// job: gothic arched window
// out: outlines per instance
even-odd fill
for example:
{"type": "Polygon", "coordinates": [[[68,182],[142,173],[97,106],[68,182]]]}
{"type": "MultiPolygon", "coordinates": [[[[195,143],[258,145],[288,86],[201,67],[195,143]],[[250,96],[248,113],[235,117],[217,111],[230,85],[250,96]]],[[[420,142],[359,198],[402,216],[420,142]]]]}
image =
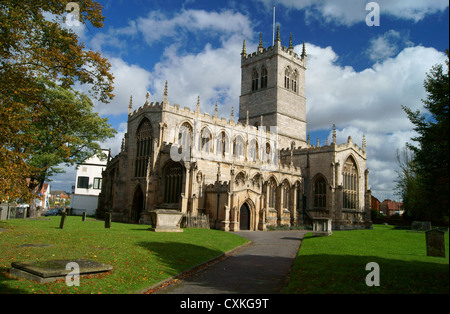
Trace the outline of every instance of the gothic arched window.
{"type": "Polygon", "coordinates": [[[190,147],[192,142],[192,128],[190,124],[186,122],[182,124],[182,125],[180,128],[178,140],[178,144],[182,147],[190,147]]]}
{"type": "Polygon", "coordinates": [[[314,192],[313,190],[314,198],[314,207],[317,208],[322,209],[326,209],[326,193],[327,195],[326,188],[326,182],[323,176],[320,176],[315,180],[314,185],[314,192]]]}
{"type": "Polygon", "coordinates": [[[290,189],[289,182],[288,184],[286,180],[283,185],[283,207],[289,209],[290,195],[290,189]]]}
{"type": "Polygon", "coordinates": [[[210,153],[213,149],[212,140],[212,135],[210,131],[210,130],[206,127],[202,129],[200,140],[200,147],[202,152],[210,153]]]}
{"type": "Polygon", "coordinates": [[[266,68],[264,66],[261,71],[261,89],[266,88],[267,88],[268,77],[268,73],[266,68]]]}
{"type": "Polygon", "coordinates": [[[138,128],[136,135],[137,146],[135,164],[135,177],[146,177],[147,174],[148,162],[152,152],[152,145],[151,126],[149,120],[145,118],[141,123],[138,128]]]}
{"type": "Polygon", "coordinates": [[[358,177],[356,164],[353,158],[349,157],[346,161],[344,165],[343,172],[343,208],[352,209],[357,209],[358,181],[358,177]]]}
{"type": "Polygon", "coordinates": [[[291,72],[289,68],[289,67],[285,69],[285,78],[284,87],[287,89],[289,89],[290,83],[290,72],[291,72]]]}
{"type": "Polygon", "coordinates": [[[252,91],[254,91],[258,90],[258,77],[259,75],[257,71],[255,70],[253,70],[252,77],[252,91]]]}
{"type": "Polygon", "coordinates": [[[276,192],[277,186],[276,181],[272,178],[271,178],[268,183],[268,186],[269,208],[275,208],[276,206],[276,192]]]}
{"type": "Polygon", "coordinates": [[[252,141],[251,139],[248,150],[249,158],[250,161],[254,161],[258,160],[258,152],[259,146],[258,148],[258,143],[254,138],[252,141]]]}
{"type": "Polygon", "coordinates": [[[220,133],[219,134],[217,137],[217,149],[216,153],[225,156],[225,153],[229,153],[229,149],[228,146],[229,142],[228,137],[227,137],[225,132],[224,131],[220,133]]]}
{"type": "Polygon", "coordinates": [[[298,74],[297,70],[295,70],[292,77],[292,85],[291,83],[292,87],[291,86],[292,90],[292,91],[297,92],[297,86],[298,74]]]}
{"type": "Polygon", "coordinates": [[[233,155],[237,158],[239,158],[243,156],[244,154],[244,142],[241,136],[237,136],[234,141],[233,146],[233,155]]]}
{"type": "Polygon", "coordinates": [[[266,143],[265,152],[265,161],[269,163],[271,162],[271,147],[269,143],[266,143]]]}

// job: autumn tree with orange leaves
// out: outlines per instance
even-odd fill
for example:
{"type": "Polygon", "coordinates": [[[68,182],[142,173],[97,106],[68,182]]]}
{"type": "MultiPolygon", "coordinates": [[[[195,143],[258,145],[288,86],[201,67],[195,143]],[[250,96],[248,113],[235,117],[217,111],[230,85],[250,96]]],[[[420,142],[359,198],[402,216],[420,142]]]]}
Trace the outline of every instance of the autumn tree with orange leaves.
{"type": "Polygon", "coordinates": [[[113,76],[110,72],[110,63],[97,52],[87,50],[73,30],[65,25],[69,12],[80,23],[97,28],[103,27],[104,17],[99,3],[91,0],[81,0],[74,2],[59,0],[1,0],[0,5],[0,187],[0,201],[21,198],[28,201],[32,198],[31,190],[42,182],[42,166],[37,155],[42,153],[39,148],[45,146],[48,151],[59,151],[63,162],[69,163],[78,161],[80,156],[97,152],[97,146],[93,144],[97,135],[110,137],[114,133],[104,120],[92,113],[92,102],[70,89],[77,83],[89,85],[89,96],[103,103],[109,103],[113,97],[113,76]],[[98,119],[106,127],[101,134],[89,133],[89,130],[69,133],[66,128],[55,128],[55,123],[69,121],[81,112],[98,119]],[[51,129],[55,147],[42,145],[45,134],[49,134],[51,129]],[[81,144],[83,137],[88,138],[87,143],[81,144]],[[59,95],[55,102],[54,94],[59,95]],[[67,90],[69,94],[64,93],[63,89],[67,90]]]}

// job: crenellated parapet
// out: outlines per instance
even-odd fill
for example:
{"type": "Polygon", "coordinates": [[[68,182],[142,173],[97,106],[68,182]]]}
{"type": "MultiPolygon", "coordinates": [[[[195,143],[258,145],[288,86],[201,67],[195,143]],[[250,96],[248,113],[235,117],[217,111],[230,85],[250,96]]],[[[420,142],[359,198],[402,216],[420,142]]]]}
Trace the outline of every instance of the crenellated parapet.
{"type": "Polygon", "coordinates": [[[287,47],[281,45],[281,41],[279,33],[279,26],[277,32],[277,38],[273,46],[263,47],[262,43],[262,39],[260,36],[260,43],[257,50],[251,54],[247,54],[244,40],[242,53],[241,54],[241,65],[243,66],[260,61],[269,57],[269,58],[275,55],[280,54],[287,58],[288,58],[300,65],[306,70],[306,56],[305,44],[303,41],[303,48],[301,56],[294,52],[294,48],[292,42],[292,34],[290,37],[290,45],[287,47]]]}

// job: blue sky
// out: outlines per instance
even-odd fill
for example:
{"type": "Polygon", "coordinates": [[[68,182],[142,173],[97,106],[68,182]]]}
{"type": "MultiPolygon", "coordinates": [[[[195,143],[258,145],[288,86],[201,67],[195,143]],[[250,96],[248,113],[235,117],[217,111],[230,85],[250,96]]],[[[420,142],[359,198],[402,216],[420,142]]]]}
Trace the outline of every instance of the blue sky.
{"type": "MultiPolygon", "coordinates": [[[[308,57],[306,77],[307,115],[308,131],[314,144],[318,137],[322,146],[331,135],[332,124],[336,124],[338,143],[346,142],[349,135],[361,147],[363,133],[367,140],[368,166],[370,173],[369,184],[373,195],[381,201],[386,198],[399,199],[394,193],[397,164],[394,156],[414,135],[413,127],[401,109],[401,104],[417,110],[422,108],[421,100],[426,97],[423,87],[426,72],[437,63],[444,64],[446,50],[449,46],[449,2],[445,0],[378,0],[380,25],[368,27],[365,16],[372,13],[365,5],[371,1],[355,0],[257,0],[235,1],[179,0],[101,0],[105,19],[103,29],[96,29],[89,25],[72,28],[89,49],[100,51],[110,61],[115,79],[115,99],[108,105],[96,104],[96,111],[108,118],[118,132],[117,136],[103,145],[117,155],[126,126],[129,98],[133,95],[133,109],[143,105],[146,93],[151,92],[150,101],[162,101],[164,82],[168,81],[170,102],[193,108],[200,95],[202,111],[213,113],[215,101],[219,103],[219,115],[228,118],[232,107],[238,108],[240,88],[240,54],[244,37],[248,53],[255,52],[262,32],[264,47],[272,46],[273,6],[276,5],[276,23],[280,25],[282,45],[288,46],[291,32],[296,52],[300,53],[304,40],[308,57]]],[[[52,189],[70,190],[75,181],[75,167],[70,167],[65,174],[53,178],[52,189]]],[[[81,86],[82,91],[88,88],[81,86]]]]}

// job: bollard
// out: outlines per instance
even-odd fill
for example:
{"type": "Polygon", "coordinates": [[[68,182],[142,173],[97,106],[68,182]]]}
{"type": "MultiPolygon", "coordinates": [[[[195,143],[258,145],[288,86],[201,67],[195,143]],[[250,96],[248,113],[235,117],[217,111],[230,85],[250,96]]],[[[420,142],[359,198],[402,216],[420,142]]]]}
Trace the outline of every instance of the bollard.
{"type": "Polygon", "coordinates": [[[85,221],[86,219],[86,214],[85,210],[82,214],[82,221],[85,221]]]}

